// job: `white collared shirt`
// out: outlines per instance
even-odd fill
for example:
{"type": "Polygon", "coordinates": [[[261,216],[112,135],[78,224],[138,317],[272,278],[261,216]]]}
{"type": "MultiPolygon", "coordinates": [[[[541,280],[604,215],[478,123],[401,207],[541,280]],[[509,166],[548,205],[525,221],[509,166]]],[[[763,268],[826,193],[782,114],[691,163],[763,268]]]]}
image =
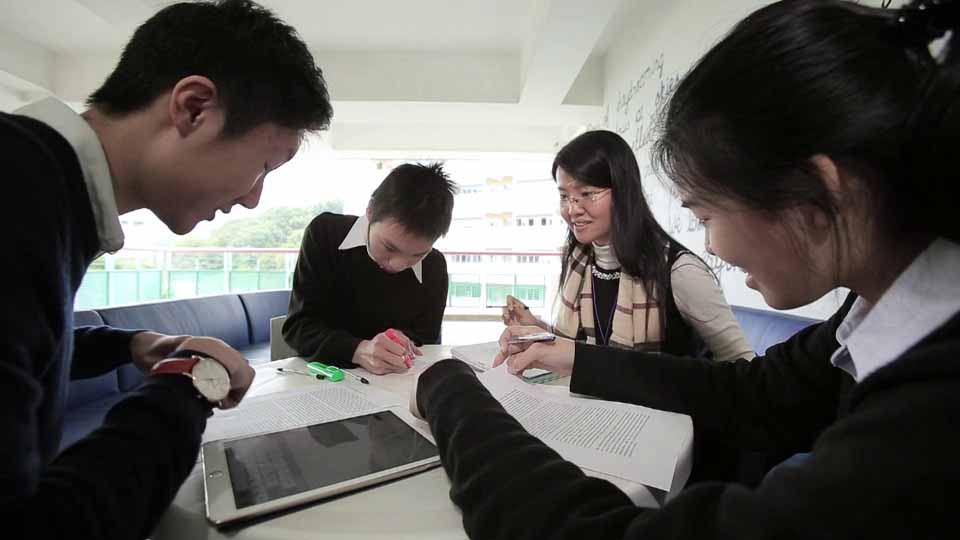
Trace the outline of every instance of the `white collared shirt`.
{"type": "Polygon", "coordinates": [[[915,259],[873,306],[862,298],[857,298],[836,332],[836,338],[841,346],[830,358],[833,365],[848,372],[859,382],[875,371],[892,362],[960,311],[960,245],[945,239],[937,239],[915,259]]]}
{"type": "MultiPolygon", "coordinates": [[[[373,259],[369,250],[368,241],[369,219],[364,215],[360,215],[338,248],[340,250],[347,250],[363,246],[366,248],[368,256],[373,259]]],[[[418,282],[422,284],[422,259],[410,268],[413,272],[418,282]]]]}
{"type": "Polygon", "coordinates": [[[17,109],[14,114],[30,117],[49,126],[61,134],[75,151],[79,162],[92,208],[98,234],[100,251],[114,253],[123,247],[124,236],[117,207],[113,183],[107,159],[99,139],[94,131],[84,119],[65,104],[55,98],[46,98],[17,109]]]}

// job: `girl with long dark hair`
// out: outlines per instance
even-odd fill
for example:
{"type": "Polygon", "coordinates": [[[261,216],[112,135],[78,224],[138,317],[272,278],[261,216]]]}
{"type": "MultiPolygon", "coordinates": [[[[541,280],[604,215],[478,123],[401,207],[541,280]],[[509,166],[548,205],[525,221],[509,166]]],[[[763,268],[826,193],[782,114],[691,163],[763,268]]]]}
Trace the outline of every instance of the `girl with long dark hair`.
{"type": "MultiPolygon", "coordinates": [[[[960,138],[960,5],[954,0],[920,0],[893,11],[836,0],[786,0],[761,8],[742,21],[687,74],[671,99],[655,157],[690,209],[706,224],[713,253],[748,273],[747,282],[776,309],[806,305],[839,286],[852,290],[833,318],[804,330],[751,362],[722,363],[594,346],[566,340],[505,348],[510,370],[540,367],[572,374],[571,391],[690,414],[696,440],[722,441],[741,451],[787,456],[807,452],[806,459],[772,470],[756,484],[705,482],[691,486],[657,510],[635,508],[623,493],[605,481],[589,477],[533,437],[492,398],[465,364],[450,359],[437,363],[420,376],[413,409],[428,419],[452,484],[451,497],[462,510],[468,536],[487,539],[560,538],[862,538],[956,538],[960,472],[960,229],[954,212],[957,169],[952,159],[960,138]],[[930,49],[950,36],[943,50],[930,49]]],[[[530,330],[510,326],[500,342],[530,330]]],[[[694,463],[714,458],[694,450],[694,463]]]]}
{"type": "Polygon", "coordinates": [[[716,360],[751,359],[754,355],[728,305],[717,280],[703,261],[670,236],[657,222],[646,201],[642,188],[640,170],[632,150],[624,139],[611,131],[598,130],[580,134],[561,149],[553,162],[552,174],[558,186],[561,214],[569,229],[563,252],[556,323],[551,326],[535,317],[516,298],[508,297],[503,316],[507,325],[535,325],[561,335],[589,343],[650,352],[658,351],[687,356],[707,356],[716,360]]]}

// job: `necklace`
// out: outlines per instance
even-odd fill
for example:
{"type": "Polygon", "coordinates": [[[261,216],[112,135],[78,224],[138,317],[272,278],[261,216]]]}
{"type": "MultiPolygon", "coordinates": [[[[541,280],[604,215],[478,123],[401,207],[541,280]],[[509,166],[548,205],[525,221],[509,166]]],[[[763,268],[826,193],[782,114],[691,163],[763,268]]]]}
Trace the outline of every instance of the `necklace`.
{"type": "MultiPolygon", "coordinates": [[[[615,297],[607,325],[607,333],[604,332],[600,324],[600,318],[597,305],[598,305],[597,300],[596,287],[594,282],[593,293],[593,307],[595,318],[595,323],[596,329],[602,341],[597,344],[604,345],[609,344],[609,337],[612,337],[612,325],[617,306],[617,300],[615,297]]],[[[619,278],[619,272],[616,272],[618,276],[619,278]]]]}
{"type": "Polygon", "coordinates": [[[619,270],[608,272],[604,272],[598,269],[598,268],[595,264],[591,266],[592,275],[597,278],[603,280],[608,281],[620,279],[621,271],[619,270]]]}

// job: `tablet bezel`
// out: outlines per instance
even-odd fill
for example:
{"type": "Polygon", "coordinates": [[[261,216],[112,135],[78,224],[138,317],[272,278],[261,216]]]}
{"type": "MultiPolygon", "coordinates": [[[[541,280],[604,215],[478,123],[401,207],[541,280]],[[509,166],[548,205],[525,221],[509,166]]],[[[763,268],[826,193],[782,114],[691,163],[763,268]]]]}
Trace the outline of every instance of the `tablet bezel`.
{"type": "MultiPolygon", "coordinates": [[[[373,485],[434,468],[440,465],[439,455],[348,480],[238,509],[236,504],[223,444],[232,441],[271,434],[269,433],[256,434],[208,442],[201,447],[205,509],[207,519],[216,525],[221,525],[255,517],[356,490],[373,485]]],[[[316,424],[326,424],[375,414],[386,413],[392,414],[409,428],[435,446],[432,438],[427,436],[400,415],[389,409],[382,410],[316,424]]]]}

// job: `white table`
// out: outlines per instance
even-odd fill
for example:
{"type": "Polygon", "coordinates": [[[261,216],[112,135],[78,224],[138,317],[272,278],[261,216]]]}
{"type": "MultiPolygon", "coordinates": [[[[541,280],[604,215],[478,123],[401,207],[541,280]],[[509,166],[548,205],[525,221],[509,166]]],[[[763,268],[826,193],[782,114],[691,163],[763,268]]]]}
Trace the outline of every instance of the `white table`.
{"type": "MultiPolygon", "coordinates": [[[[218,530],[205,519],[202,468],[199,463],[179,491],[175,499],[151,536],[154,540],[175,539],[302,539],[319,537],[345,539],[466,539],[459,510],[449,499],[450,484],[444,470],[440,468],[336,498],[312,504],[290,512],[278,514],[218,530]]],[[[303,376],[278,374],[275,367],[290,367],[305,369],[305,362],[298,357],[257,366],[257,376],[247,396],[258,396],[318,384],[315,380],[303,376]]],[[[408,400],[416,375],[433,363],[449,356],[449,346],[434,345],[422,347],[424,354],[407,373],[379,376],[356,370],[370,380],[371,386],[390,391],[408,400]]],[[[360,384],[351,378],[345,378],[346,384],[360,384]]]]}
{"type": "MultiPolygon", "coordinates": [[[[449,482],[443,469],[439,468],[330,500],[308,505],[297,510],[218,530],[205,519],[202,468],[199,463],[179,491],[175,499],[151,536],[154,540],[216,538],[255,539],[291,539],[323,537],[331,538],[408,539],[466,539],[460,513],[449,498],[449,482]]],[[[251,397],[301,388],[318,382],[307,377],[277,374],[276,367],[291,367],[305,369],[305,362],[298,357],[257,366],[257,375],[247,397],[251,397]]],[[[416,375],[435,361],[449,356],[449,346],[423,346],[424,356],[418,357],[413,368],[404,374],[377,376],[358,369],[375,387],[408,397],[416,375]]],[[[349,377],[344,380],[347,384],[359,384],[349,377]]]]}

